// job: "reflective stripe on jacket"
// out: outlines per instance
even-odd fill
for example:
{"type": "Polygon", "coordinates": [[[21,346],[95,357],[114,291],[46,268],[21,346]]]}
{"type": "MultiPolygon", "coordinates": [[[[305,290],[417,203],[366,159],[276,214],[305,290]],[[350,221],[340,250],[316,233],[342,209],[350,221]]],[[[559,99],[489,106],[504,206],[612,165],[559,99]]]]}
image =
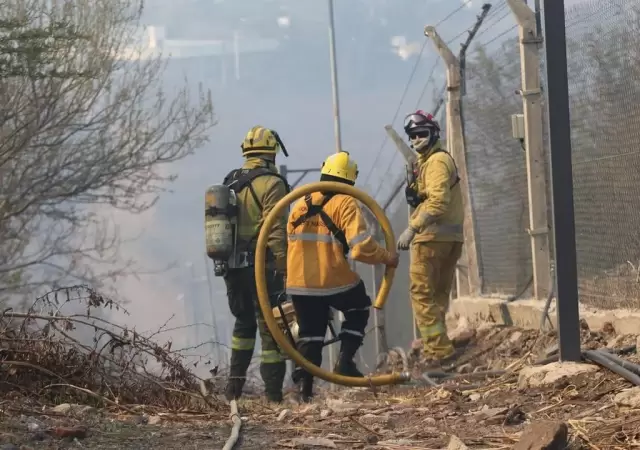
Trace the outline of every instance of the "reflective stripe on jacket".
{"type": "MultiPolygon", "coordinates": [[[[256,178],[252,181],[252,186],[261,205],[257,204],[251,192],[250,186],[243,189],[238,196],[238,247],[242,249],[247,248],[253,250],[256,244],[259,231],[267,215],[280,199],[287,194],[286,186],[282,180],[275,176],[264,175],[256,178]]],[[[270,232],[268,242],[268,246],[276,259],[285,258],[287,249],[286,230],[286,213],[283,213],[270,232]]],[[[278,172],[275,165],[260,158],[248,158],[242,167],[244,169],[251,169],[263,167],[273,170],[274,174],[278,172]]]]}
{"type": "Polygon", "coordinates": [[[411,216],[410,226],[418,231],[413,242],[441,241],[446,242],[463,242],[463,226],[464,214],[460,182],[454,185],[458,175],[455,162],[450,154],[446,152],[432,152],[424,156],[420,156],[418,161],[419,167],[419,174],[417,182],[419,194],[426,196],[426,200],[421,203],[411,216]],[[435,218],[435,222],[425,226],[428,221],[428,217],[435,218]]]}
{"type": "MultiPolygon", "coordinates": [[[[318,214],[294,228],[293,223],[308,211],[304,199],[300,199],[292,207],[287,225],[288,241],[287,268],[287,293],[293,295],[304,295],[321,296],[337,294],[348,290],[359,284],[360,276],[352,270],[339,242],[331,233],[318,214]]],[[[390,257],[389,252],[378,244],[368,231],[363,215],[355,199],[347,195],[337,194],[324,205],[324,211],[344,234],[350,249],[349,257],[354,260],[370,264],[384,264],[390,257]]],[[[320,204],[324,194],[317,192],[311,195],[312,204],[320,204]]]]}

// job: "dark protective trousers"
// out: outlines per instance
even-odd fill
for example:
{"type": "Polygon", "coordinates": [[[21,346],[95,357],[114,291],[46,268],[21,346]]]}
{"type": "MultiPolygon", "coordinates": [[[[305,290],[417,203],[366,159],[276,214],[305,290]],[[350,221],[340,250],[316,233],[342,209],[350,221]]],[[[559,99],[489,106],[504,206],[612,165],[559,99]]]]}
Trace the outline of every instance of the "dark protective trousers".
{"type": "MultiPolygon", "coordinates": [[[[365,330],[370,314],[371,300],[366,291],[364,284],[361,280],[358,285],[347,291],[337,294],[326,296],[317,296],[295,295],[291,296],[296,313],[299,328],[298,351],[308,360],[319,367],[322,362],[322,350],[330,315],[331,307],[343,313],[344,317],[340,331],[341,347],[340,353],[349,359],[353,358],[358,349],[362,344],[365,334],[365,330]]],[[[294,374],[294,381],[299,381],[303,376],[312,377],[307,372],[298,368],[294,374]]]]}
{"type": "MultiPolygon", "coordinates": [[[[259,331],[261,340],[261,357],[260,372],[265,385],[266,396],[270,401],[282,401],[282,390],[286,369],[285,359],[266,326],[258,301],[254,267],[230,270],[224,279],[226,284],[230,310],[235,318],[231,347],[230,378],[227,387],[227,398],[239,398],[246,380],[246,374],[252,358],[256,339],[256,331],[259,331]]],[[[272,306],[276,306],[279,295],[284,291],[284,278],[271,270],[266,274],[267,286],[272,306]]]]}

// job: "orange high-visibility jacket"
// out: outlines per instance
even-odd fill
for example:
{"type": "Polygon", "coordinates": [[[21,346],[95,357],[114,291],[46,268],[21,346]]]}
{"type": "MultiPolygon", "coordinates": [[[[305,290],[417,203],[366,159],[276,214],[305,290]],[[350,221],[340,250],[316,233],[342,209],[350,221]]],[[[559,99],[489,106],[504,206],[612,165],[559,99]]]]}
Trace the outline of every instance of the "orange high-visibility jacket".
{"type": "MultiPolygon", "coordinates": [[[[305,199],[301,199],[293,205],[287,224],[288,242],[287,265],[287,293],[291,295],[302,295],[321,296],[337,294],[351,289],[361,281],[359,275],[352,270],[346,257],[341,243],[332,233],[319,215],[312,216],[307,221],[294,227],[295,222],[308,211],[305,199]]],[[[391,254],[376,242],[375,238],[370,234],[359,206],[354,198],[346,195],[336,194],[324,205],[323,210],[340,231],[341,230],[350,249],[349,254],[351,259],[369,264],[384,264],[390,260],[391,254]]],[[[312,205],[320,205],[324,195],[319,192],[311,194],[312,205]]]]}

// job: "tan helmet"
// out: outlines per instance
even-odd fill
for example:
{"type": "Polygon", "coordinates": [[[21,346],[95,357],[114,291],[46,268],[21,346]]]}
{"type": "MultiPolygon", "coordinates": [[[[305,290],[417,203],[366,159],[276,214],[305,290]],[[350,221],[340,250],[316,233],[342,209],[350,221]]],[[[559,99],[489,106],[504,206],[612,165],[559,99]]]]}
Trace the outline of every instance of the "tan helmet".
{"type": "Polygon", "coordinates": [[[271,154],[275,155],[281,148],[285,156],[289,156],[277,132],[275,131],[258,125],[250,129],[248,133],[247,133],[241,146],[243,154],[243,156],[249,156],[261,154],[271,154]]]}

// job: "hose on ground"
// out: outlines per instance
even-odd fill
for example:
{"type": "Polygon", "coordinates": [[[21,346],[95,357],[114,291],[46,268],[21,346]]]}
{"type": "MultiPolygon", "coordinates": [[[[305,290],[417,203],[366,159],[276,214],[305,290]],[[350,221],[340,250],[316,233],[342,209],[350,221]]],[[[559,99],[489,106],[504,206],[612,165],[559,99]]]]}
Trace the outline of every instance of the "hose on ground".
{"type": "Polygon", "coordinates": [[[532,284],[534,280],[534,276],[531,276],[529,280],[523,288],[517,293],[509,297],[505,300],[505,302],[510,303],[515,301],[521,298],[526,292],[532,284]]]}
{"type": "Polygon", "coordinates": [[[639,376],[623,367],[616,362],[610,359],[601,352],[590,350],[583,351],[583,358],[595,363],[612,371],[636,386],[640,386],[640,376],[639,376]]]}
{"type": "Polygon", "coordinates": [[[629,361],[627,361],[612,353],[604,351],[600,351],[601,354],[625,369],[639,376],[640,376],[640,367],[639,365],[629,361]]]}
{"type": "Polygon", "coordinates": [[[232,428],[230,437],[227,440],[222,450],[232,450],[236,444],[239,438],[240,431],[241,425],[241,419],[238,412],[238,409],[236,400],[231,400],[230,403],[231,412],[230,414],[230,418],[232,422],[232,428]]]}
{"type": "MultiPolygon", "coordinates": [[[[316,192],[333,192],[350,196],[358,200],[371,210],[378,221],[383,231],[387,250],[395,251],[395,239],[391,225],[384,212],[374,199],[363,191],[347,184],[332,182],[315,182],[295,189],[277,203],[265,218],[257,240],[255,258],[255,275],[259,304],[269,331],[281,349],[297,364],[312,375],[332,383],[348,386],[361,387],[379,386],[403,383],[410,380],[410,373],[406,372],[372,376],[362,378],[339,375],[328,371],[317,366],[303,357],[284,335],[274,318],[268,294],[265,275],[266,271],[265,263],[269,233],[275,224],[286,211],[291,203],[304,196],[316,192]]],[[[391,287],[395,269],[387,266],[382,281],[378,294],[373,306],[378,309],[383,308],[391,287]]]]}
{"type": "Polygon", "coordinates": [[[555,272],[552,268],[550,275],[550,284],[547,297],[545,303],[540,319],[540,331],[544,331],[546,322],[548,320],[552,328],[553,324],[550,318],[548,313],[551,305],[551,302],[554,296],[555,292],[555,272]]]}

